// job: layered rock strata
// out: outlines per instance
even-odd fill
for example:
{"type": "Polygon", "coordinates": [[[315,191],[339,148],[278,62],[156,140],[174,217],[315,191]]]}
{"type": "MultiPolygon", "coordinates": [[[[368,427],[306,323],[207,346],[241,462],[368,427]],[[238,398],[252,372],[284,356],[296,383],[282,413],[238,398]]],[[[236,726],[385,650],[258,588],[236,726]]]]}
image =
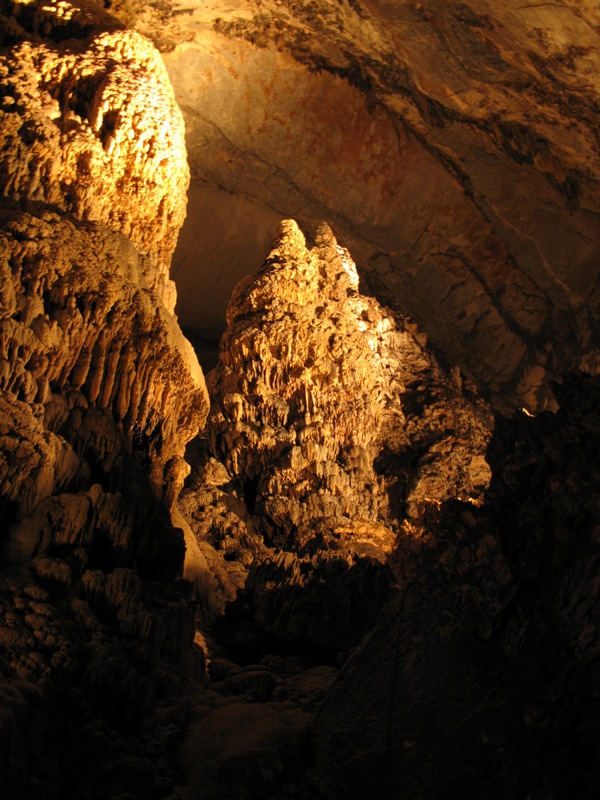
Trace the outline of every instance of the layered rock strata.
{"type": "Polygon", "coordinates": [[[185,683],[179,666],[191,652],[194,630],[188,590],[178,583],[185,551],[182,531],[174,528],[169,514],[186,474],[183,450],[205,419],[209,404],[200,368],[172,313],[175,297],[168,275],[169,262],[184,213],[188,172],[183,147],[183,123],[158,54],[138,35],[122,31],[92,4],[16,4],[13,18],[2,17],[0,132],[0,673],[0,779],[6,797],[70,797],[165,796],[177,781],[166,754],[186,723],[185,683]]]}
{"type": "Polygon", "coordinates": [[[259,628],[286,641],[344,649],[372,625],[394,581],[389,564],[399,536],[421,536],[425,511],[451,497],[479,499],[490,475],[483,457],[491,419],[485,406],[463,389],[459,372],[446,373],[425,346],[425,338],[409,323],[358,292],[358,271],[347,249],[339,245],[328,225],[320,225],[312,249],[294,221],[286,221],[261,271],[237,286],[228,309],[228,328],[222,338],[218,365],[208,376],[213,405],[205,429],[206,449],[182,499],[183,509],[221,586],[205,603],[214,614],[243,588],[259,628]]]}

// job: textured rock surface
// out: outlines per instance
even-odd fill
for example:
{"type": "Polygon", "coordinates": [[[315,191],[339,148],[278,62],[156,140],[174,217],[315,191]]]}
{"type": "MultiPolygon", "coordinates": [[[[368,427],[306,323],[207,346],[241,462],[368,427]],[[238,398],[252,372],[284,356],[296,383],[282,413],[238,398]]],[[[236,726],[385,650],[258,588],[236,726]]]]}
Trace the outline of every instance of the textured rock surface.
{"type": "MultiPolygon", "coordinates": [[[[97,451],[101,469],[108,475],[120,450],[136,451],[147,460],[148,472],[159,498],[167,489],[186,441],[194,435],[207,408],[203,378],[190,345],[185,341],[174,320],[145,281],[146,257],[138,252],[127,238],[96,223],[83,224],[46,211],[38,218],[26,213],[5,211],[0,243],[6,299],[0,324],[3,364],[1,387],[5,397],[28,405],[52,432],[64,428],[72,440],[89,410],[100,430],[88,432],[97,451]],[[109,431],[103,443],[102,416],[120,423],[120,441],[109,431]]],[[[53,494],[53,482],[32,490],[27,511],[46,493],[53,494]]],[[[23,490],[9,472],[5,477],[20,497],[23,490]]],[[[21,481],[26,479],[27,471],[15,463],[21,481]]]]}
{"type": "Polygon", "coordinates": [[[320,226],[312,249],[294,221],[286,221],[260,273],[238,285],[227,312],[229,325],[221,341],[218,365],[208,378],[213,403],[204,435],[208,446],[180,504],[220,585],[208,587],[207,608],[214,613],[245,587],[253,618],[262,630],[285,641],[345,650],[372,626],[394,580],[388,564],[398,536],[423,536],[423,516],[449,497],[478,500],[489,482],[489,470],[483,457],[492,421],[486,406],[464,392],[458,370],[447,373],[436,362],[414,324],[398,317],[358,291],[357,267],[326,224],[320,226]]]}
{"type": "Polygon", "coordinates": [[[330,219],[358,261],[365,283],[386,305],[398,300],[454,362],[485,385],[499,404],[537,409],[551,402],[546,377],[576,367],[596,371],[599,238],[598,64],[600,19],[595,3],[564,0],[555,3],[396,1],[345,2],[273,0],[227,4],[215,1],[185,4],[186,13],[172,13],[158,28],[146,14],[139,22],[142,30],[159,40],[186,122],[194,190],[189,236],[183,235],[174,273],[189,288],[179,308],[186,324],[203,327],[228,300],[226,269],[230,269],[229,287],[263,258],[265,242],[277,226],[276,214],[309,223],[330,219]],[[211,231],[225,228],[229,251],[245,254],[219,262],[211,231]],[[243,219],[248,212],[259,222],[248,246],[243,219]],[[196,219],[206,220],[210,234],[199,235],[196,219]],[[197,258],[198,248],[205,250],[206,263],[197,258]],[[240,240],[234,241],[239,220],[240,240]]]}
{"type": "Polygon", "coordinates": [[[204,379],[193,350],[183,336],[172,313],[175,297],[167,270],[185,208],[187,180],[182,121],[158,55],[141,36],[122,31],[91,4],[82,7],[16,3],[13,18],[2,16],[0,134],[0,778],[6,798],[165,796],[177,781],[167,754],[185,726],[187,710],[182,662],[191,656],[194,628],[188,590],[177,583],[184,555],[183,533],[173,527],[169,513],[187,472],[183,454],[209,409],[204,379]]]}
{"type": "Polygon", "coordinates": [[[175,300],[174,288],[168,277],[169,263],[185,213],[184,197],[189,179],[182,122],[163,63],[152,45],[136,34],[121,30],[116,20],[102,14],[93,3],[73,5],[67,2],[46,5],[18,2],[1,4],[14,12],[14,17],[3,17],[4,34],[0,98],[0,195],[20,201],[37,202],[80,219],[95,220],[126,235],[141,252],[147,253],[145,277],[171,310],[175,300]],[[110,29],[88,35],[99,24],[110,29]]]}
{"type": "Polygon", "coordinates": [[[0,3],[0,782],[7,797],[202,800],[448,796],[568,800],[598,796],[597,382],[578,376],[555,389],[561,412],[498,422],[485,460],[492,421],[470,378],[501,406],[552,404],[546,378],[578,365],[593,373],[597,363],[598,11],[589,0],[548,4],[400,2],[192,2],[186,8],[115,0],[111,7],[161,46],[186,118],[193,177],[191,227],[177,259],[184,321],[214,330],[233,283],[263,261],[281,218],[296,217],[315,242],[307,244],[295,223],[286,222],[261,272],[236,290],[211,387],[214,403],[206,433],[185,452],[194,466],[179,509],[176,498],[188,472],[183,449],[207,416],[208,400],[199,366],[171,313],[176,298],[167,271],[185,206],[187,180],[182,121],[164,67],[148,41],[122,27],[98,2],[0,3]],[[424,330],[464,369],[448,368],[427,348],[424,330]],[[352,258],[319,219],[329,219],[360,265],[361,288],[352,258]],[[203,632],[193,630],[192,587],[203,632]]]}

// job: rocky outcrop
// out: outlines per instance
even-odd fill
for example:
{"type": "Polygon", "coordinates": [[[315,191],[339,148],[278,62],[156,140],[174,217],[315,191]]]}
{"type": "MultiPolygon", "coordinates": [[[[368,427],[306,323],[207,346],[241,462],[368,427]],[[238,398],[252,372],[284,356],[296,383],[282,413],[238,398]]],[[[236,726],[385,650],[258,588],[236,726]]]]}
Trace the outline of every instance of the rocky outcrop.
{"type": "Polygon", "coordinates": [[[327,225],[320,226],[312,249],[294,221],[286,221],[261,271],[237,286],[228,309],[228,327],[221,341],[219,362],[208,378],[213,404],[205,429],[206,448],[182,498],[181,505],[220,586],[207,589],[206,610],[221,611],[243,587],[254,620],[264,632],[290,643],[345,649],[373,625],[394,581],[389,563],[399,537],[423,535],[423,519],[429,509],[451,497],[477,500],[487,485],[490,473],[483,456],[492,418],[484,405],[463,389],[459,372],[446,373],[425,346],[425,337],[410,323],[359,292],[356,265],[327,225]]]}
{"type": "Polygon", "coordinates": [[[173,525],[169,514],[187,473],[183,450],[206,418],[208,400],[202,372],[173,315],[174,288],[168,277],[169,263],[184,212],[188,173],[183,146],[183,123],[158,54],[138,35],[123,31],[92,4],[14,4],[15,17],[2,17],[0,132],[0,645],[1,701],[0,736],[0,777],[6,797],[116,797],[131,792],[163,797],[177,781],[167,754],[186,722],[185,679],[179,665],[191,654],[194,629],[188,586],[178,583],[185,552],[183,533],[173,525]]]}
{"type": "Polygon", "coordinates": [[[167,272],[185,212],[185,195],[189,179],[182,122],[163,63],[152,44],[136,34],[126,31],[113,19],[99,11],[96,4],[48,4],[10,3],[2,5],[14,10],[14,16],[2,16],[4,34],[0,98],[0,194],[20,202],[37,203],[81,219],[97,221],[126,235],[139,251],[146,254],[144,277],[172,312],[176,292],[167,272]]]}
{"type": "MultiPolygon", "coordinates": [[[[5,279],[1,325],[2,345],[2,391],[35,411],[51,432],[66,430],[72,442],[79,432],[78,449],[84,451],[91,444],[84,437],[90,437],[102,472],[110,475],[116,455],[124,449],[145,459],[156,496],[174,496],[169,484],[177,480],[177,464],[183,453],[185,441],[193,436],[207,408],[203,377],[190,345],[186,342],[175,321],[144,280],[144,267],[149,268],[148,261],[127,238],[98,224],[62,219],[50,211],[37,218],[27,213],[4,211],[1,238],[3,272],[5,279]],[[121,432],[116,440],[110,430],[103,431],[102,416],[116,420],[121,432]],[[86,433],[80,419],[87,415],[95,419],[86,433]]],[[[14,465],[21,477],[15,482],[9,473],[5,476],[13,492],[22,493],[19,480],[25,480],[26,472],[14,465]]],[[[40,492],[52,495],[55,486],[50,481],[40,492]]],[[[41,499],[32,487],[34,501],[41,499]]]]}
{"type": "Polygon", "coordinates": [[[307,250],[304,237],[295,223],[287,221],[259,276],[237,287],[228,310],[228,328],[222,340],[219,363],[210,380],[215,401],[209,420],[210,449],[221,457],[230,474],[247,482],[246,501],[272,530],[272,542],[283,546],[310,522],[340,518],[373,521],[381,515],[385,500],[384,489],[373,468],[375,449],[385,415],[401,421],[401,410],[391,380],[390,348],[381,353],[379,344],[392,325],[376,307],[358,294],[358,274],[348,252],[339,246],[328,228],[320,228],[315,250],[307,250]]]}
{"type": "MultiPolygon", "coordinates": [[[[110,573],[86,569],[76,591],[66,592],[57,569],[50,572],[37,570],[36,581],[3,577],[0,592],[1,613],[2,677],[0,684],[2,776],[5,797],[18,799],[34,795],[42,797],[119,797],[126,792],[163,797],[178,780],[167,754],[186,726],[188,710],[185,684],[175,667],[189,652],[189,643],[193,635],[193,618],[180,593],[167,590],[164,585],[143,583],[132,569],[118,569],[110,573]]],[[[66,561],[56,558],[58,566],[66,561]]]]}

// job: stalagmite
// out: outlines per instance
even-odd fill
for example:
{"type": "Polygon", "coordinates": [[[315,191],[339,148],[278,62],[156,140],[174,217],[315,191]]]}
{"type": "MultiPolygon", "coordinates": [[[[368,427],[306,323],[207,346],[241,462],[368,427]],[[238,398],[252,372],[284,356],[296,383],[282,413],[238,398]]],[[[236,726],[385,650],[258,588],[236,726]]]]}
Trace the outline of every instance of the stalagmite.
{"type": "MultiPolygon", "coordinates": [[[[307,642],[327,647],[347,646],[369,626],[394,585],[389,563],[390,542],[404,533],[389,498],[396,491],[413,515],[412,526],[419,525],[418,503],[437,504],[452,497],[479,498],[487,485],[486,468],[470,469],[473,458],[483,458],[492,420],[483,402],[468,402],[417,339],[403,328],[404,322],[371,298],[357,294],[358,276],[349,252],[338,244],[329,226],[320,226],[315,247],[310,249],[295,221],[285,222],[261,271],[236,288],[226,314],[230,324],[222,339],[218,365],[208,378],[213,402],[205,433],[212,457],[222,460],[233,482],[210,498],[191,490],[183,492],[182,508],[199,541],[217,548],[212,557],[213,569],[238,572],[240,561],[250,567],[246,585],[261,626],[285,641],[305,637],[307,642]],[[383,574],[377,579],[382,591],[350,621],[350,607],[341,589],[332,584],[312,597],[307,587],[328,573],[327,548],[339,554],[350,571],[363,569],[361,558],[375,559],[383,574]],[[273,547],[295,554],[289,561],[295,571],[300,563],[307,589],[294,596],[299,578],[280,574],[277,599],[269,587],[273,547]],[[215,535],[221,500],[231,504],[234,497],[244,497],[245,509],[237,532],[215,535]],[[422,407],[413,413],[406,402],[415,383],[425,388],[422,407]],[[329,608],[322,631],[314,621],[303,631],[301,621],[324,614],[321,602],[329,608]],[[407,475],[402,491],[397,485],[397,464],[405,464],[407,475]],[[245,538],[248,516],[263,539],[245,538]],[[387,532],[367,537],[370,545],[364,550],[364,532],[370,529],[387,532]],[[234,558],[228,544],[231,535],[239,540],[234,558]],[[279,384],[270,379],[276,370],[288,377],[279,384]],[[245,393],[239,391],[243,377],[251,377],[245,393]]],[[[223,598],[214,598],[214,613],[221,613],[223,598]]]]}

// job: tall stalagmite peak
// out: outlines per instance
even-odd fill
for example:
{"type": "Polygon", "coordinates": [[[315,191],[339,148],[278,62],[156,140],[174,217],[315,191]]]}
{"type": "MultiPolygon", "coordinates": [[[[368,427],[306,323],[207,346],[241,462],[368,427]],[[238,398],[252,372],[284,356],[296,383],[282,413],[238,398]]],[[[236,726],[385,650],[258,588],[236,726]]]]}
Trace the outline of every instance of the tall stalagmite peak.
{"type": "Polygon", "coordinates": [[[444,372],[414,325],[360,292],[356,265],[327,223],[319,224],[312,248],[295,221],[285,220],[260,271],[237,285],[227,311],[228,326],[222,338],[218,364],[207,378],[212,404],[205,431],[209,454],[201,462],[180,503],[220,586],[206,602],[209,617],[235,598],[238,589],[245,589],[252,599],[255,621],[272,635],[332,648],[348,646],[369,628],[394,582],[392,565],[398,537],[421,533],[423,514],[452,497],[477,502],[490,479],[484,456],[492,420],[485,404],[464,392],[458,371],[444,372]],[[370,580],[371,604],[365,604],[357,577],[362,569],[375,573],[370,580]],[[325,583],[333,568],[340,572],[335,583],[311,592],[310,584],[325,583]],[[275,593],[268,588],[275,579],[279,588],[275,593]]]}
{"type": "Polygon", "coordinates": [[[159,27],[148,12],[136,16],[135,25],[158,41],[186,121],[186,135],[192,175],[189,215],[174,262],[174,276],[184,291],[178,311],[187,327],[221,331],[223,312],[234,284],[263,259],[282,214],[312,229],[321,218],[331,221],[359,263],[363,285],[385,305],[400,304],[448,357],[487,392],[495,407],[506,412],[525,406],[534,413],[556,405],[550,382],[573,370],[598,373],[598,265],[600,257],[600,146],[598,142],[600,19],[597,2],[565,0],[547,4],[476,0],[371,0],[367,2],[246,0],[233,4],[191,1],[183,14],[167,14],[159,27]],[[193,254],[204,251],[201,270],[193,254]]]}

